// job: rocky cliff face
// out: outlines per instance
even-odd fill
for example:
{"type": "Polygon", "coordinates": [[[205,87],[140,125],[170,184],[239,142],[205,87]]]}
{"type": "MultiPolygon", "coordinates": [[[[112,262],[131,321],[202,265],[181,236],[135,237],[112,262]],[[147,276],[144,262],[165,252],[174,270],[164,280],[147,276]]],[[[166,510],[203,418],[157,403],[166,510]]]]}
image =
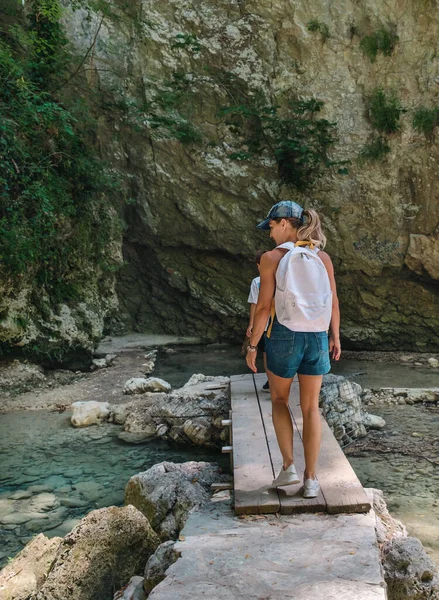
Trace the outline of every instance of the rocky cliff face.
{"type": "Polygon", "coordinates": [[[66,0],[64,22],[77,55],[84,56],[81,89],[72,81],[72,92],[100,93],[101,121],[98,144],[103,155],[125,176],[127,198],[124,249],[125,265],[119,275],[118,290],[122,321],[134,329],[202,335],[215,340],[243,336],[247,311],[246,298],[251,278],[256,275],[251,262],[257,248],[272,246],[269,240],[254,227],[278,199],[292,198],[321,212],[328,239],[328,251],[334,259],[341,303],[343,336],[351,347],[430,350],[439,348],[439,201],[437,129],[427,136],[413,127],[413,117],[418,107],[436,108],[439,89],[438,14],[436,2],[427,0],[378,2],[281,0],[264,1],[238,0],[185,0],[116,2],[105,14],[87,7],[74,11],[66,0]],[[218,111],[234,97],[239,105],[243,98],[262,96],[269,104],[285,106],[291,97],[315,98],[324,102],[322,116],[337,124],[339,140],[332,154],[334,159],[351,161],[348,175],[325,174],[308,193],[298,192],[281,183],[273,156],[266,152],[243,162],[229,159],[241,137],[218,111]],[[376,88],[395,94],[404,109],[397,133],[383,134],[391,150],[376,161],[357,162],[362,148],[376,136],[368,111],[368,100],[376,88]],[[368,55],[362,49],[361,40],[392,31],[394,46],[368,55]]]}

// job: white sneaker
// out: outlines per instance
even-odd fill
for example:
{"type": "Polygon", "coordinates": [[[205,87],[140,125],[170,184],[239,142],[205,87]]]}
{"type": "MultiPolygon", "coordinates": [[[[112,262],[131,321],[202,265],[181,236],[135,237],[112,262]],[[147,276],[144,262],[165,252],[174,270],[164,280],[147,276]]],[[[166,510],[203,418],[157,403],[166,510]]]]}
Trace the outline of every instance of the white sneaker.
{"type": "Polygon", "coordinates": [[[301,482],[296,472],[294,464],[291,464],[286,470],[282,469],[277,477],[273,480],[272,485],[274,487],[286,486],[288,485],[295,484],[301,482]]]}
{"type": "Polygon", "coordinates": [[[320,490],[320,486],[317,480],[318,479],[306,479],[304,482],[303,497],[306,498],[314,498],[318,496],[320,490]]]}

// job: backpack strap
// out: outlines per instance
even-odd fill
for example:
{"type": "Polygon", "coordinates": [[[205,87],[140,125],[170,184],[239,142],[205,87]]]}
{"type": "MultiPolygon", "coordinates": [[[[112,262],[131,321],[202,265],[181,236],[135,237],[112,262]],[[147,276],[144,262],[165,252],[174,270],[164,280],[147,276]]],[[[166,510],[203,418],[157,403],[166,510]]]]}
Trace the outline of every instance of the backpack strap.
{"type": "Polygon", "coordinates": [[[297,247],[302,247],[309,246],[309,247],[312,251],[315,247],[315,246],[311,241],[305,240],[300,240],[295,243],[296,248],[297,247]]]}
{"type": "Polygon", "coordinates": [[[276,247],[276,249],[283,249],[290,250],[294,249],[295,245],[295,243],[293,242],[286,242],[276,247]]]}
{"type": "Polygon", "coordinates": [[[275,302],[274,298],[273,298],[270,311],[270,323],[266,333],[266,335],[269,339],[270,338],[273,325],[275,316],[275,302]]]}
{"type": "Polygon", "coordinates": [[[315,244],[312,242],[308,240],[299,240],[295,242],[286,242],[276,247],[276,248],[281,249],[291,250],[295,248],[296,247],[304,247],[308,246],[312,251],[315,247],[315,244]]]}

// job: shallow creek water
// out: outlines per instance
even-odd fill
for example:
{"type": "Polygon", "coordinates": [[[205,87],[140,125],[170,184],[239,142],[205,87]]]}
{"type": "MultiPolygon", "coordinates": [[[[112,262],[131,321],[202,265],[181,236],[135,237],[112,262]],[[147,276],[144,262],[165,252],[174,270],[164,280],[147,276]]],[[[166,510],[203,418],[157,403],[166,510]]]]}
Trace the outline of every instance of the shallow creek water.
{"type": "Polygon", "coordinates": [[[70,424],[71,410],[60,414],[46,411],[8,413],[0,416],[0,566],[4,565],[8,558],[15,555],[35,534],[42,532],[49,537],[66,535],[79,520],[91,510],[112,505],[122,505],[127,481],[134,474],[146,470],[160,461],[184,462],[190,460],[214,461],[228,469],[228,458],[212,450],[194,447],[178,446],[159,441],[140,445],[128,445],[117,438],[120,427],[108,424],[75,430],[70,424]]]}
{"type": "MultiPolygon", "coordinates": [[[[229,459],[218,452],[194,447],[177,446],[159,441],[141,445],[128,445],[117,438],[120,428],[110,424],[82,429],[71,428],[69,420],[71,412],[34,411],[30,412],[11,412],[0,417],[0,567],[13,556],[37,533],[43,532],[50,537],[56,535],[64,536],[84,514],[96,508],[122,504],[125,486],[130,476],[164,460],[183,462],[189,460],[217,461],[227,470],[229,459]]],[[[414,456],[378,454],[372,449],[361,450],[353,447],[348,450],[356,454],[348,457],[364,486],[383,488],[391,512],[405,523],[410,533],[420,537],[435,560],[439,563],[439,466],[414,456]]],[[[208,375],[229,375],[247,372],[244,360],[235,346],[211,345],[170,349],[161,353],[154,375],[164,378],[175,388],[184,384],[194,372],[208,375]]],[[[345,374],[357,373],[353,378],[365,387],[426,387],[434,385],[429,369],[412,369],[402,365],[369,363],[365,361],[345,361],[335,366],[334,372],[345,374]]],[[[385,431],[370,434],[372,442],[376,436],[380,443],[386,438],[403,442],[415,431],[427,438],[437,440],[439,413],[420,406],[403,406],[381,407],[368,407],[369,412],[383,416],[387,423],[385,431]]]]}
{"type": "Polygon", "coordinates": [[[439,565],[439,406],[433,404],[419,405],[368,406],[367,410],[384,418],[386,425],[385,430],[369,432],[368,436],[345,449],[346,454],[364,487],[374,487],[383,490],[390,513],[404,523],[410,535],[420,538],[431,558],[439,565]]]}

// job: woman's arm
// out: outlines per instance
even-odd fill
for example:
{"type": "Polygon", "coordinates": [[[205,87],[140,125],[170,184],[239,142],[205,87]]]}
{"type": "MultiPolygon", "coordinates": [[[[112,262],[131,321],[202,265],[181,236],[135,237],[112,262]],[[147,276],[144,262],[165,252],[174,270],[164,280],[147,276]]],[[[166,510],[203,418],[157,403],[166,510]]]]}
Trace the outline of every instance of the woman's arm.
{"type": "MultiPolygon", "coordinates": [[[[264,333],[276,287],[275,278],[276,270],[280,259],[283,255],[282,251],[276,250],[262,254],[260,266],[260,288],[258,301],[255,312],[253,328],[250,343],[251,346],[256,346],[264,333]]],[[[248,366],[252,371],[257,372],[256,365],[256,351],[249,349],[246,359],[248,366]]]]}
{"type": "Polygon", "coordinates": [[[341,354],[340,335],[340,313],[333,264],[329,256],[326,252],[320,251],[319,256],[324,264],[329,277],[332,294],[332,313],[330,325],[329,352],[332,352],[332,358],[335,360],[339,360],[341,354]]]}

